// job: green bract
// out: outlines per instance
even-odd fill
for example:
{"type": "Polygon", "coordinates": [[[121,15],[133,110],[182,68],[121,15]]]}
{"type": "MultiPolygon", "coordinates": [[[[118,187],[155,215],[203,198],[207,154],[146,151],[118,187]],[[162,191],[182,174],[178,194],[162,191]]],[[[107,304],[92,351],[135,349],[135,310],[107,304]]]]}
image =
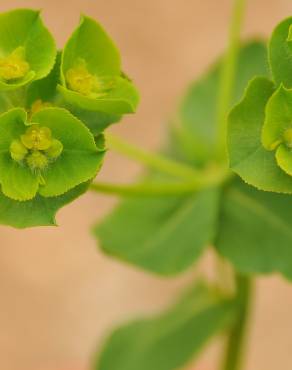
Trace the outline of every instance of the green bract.
{"type": "Polygon", "coordinates": [[[55,43],[51,35],[40,19],[40,15],[38,11],[26,9],[21,9],[0,14],[0,91],[11,90],[16,89],[34,80],[40,79],[48,75],[54,64],[56,53],[55,43]]]}
{"type": "Polygon", "coordinates": [[[269,59],[274,81],[259,77],[250,82],[243,99],[231,112],[229,117],[228,148],[231,168],[242,177],[245,181],[261,190],[288,193],[292,193],[292,89],[292,61],[291,30],[292,18],[288,18],[279,24],[274,31],[269,44],[269,59]]]}
{"type": "Polygon", "coordinates": [[[122,73],[119,53],[112,41],[106,34],[99,24],[90,18],[83,16],[79,26],[72,35],[65,46],[62,56],[61,67],[61,85],[59,85],[59,90],[66,100],[70,103],[84,109],[95,111],[118,114],[131,113],[135,111],[138,103],[138,94],[132,82],[122,73]]]}
{"type": "Polygon", "coordinates": [[[0,181],[3,193],[14,200],[24,201],[34,198],[38,193],[46,197],[58,196],[64,193],[83,182],[87,181],[95,176],[101,163],[102,155],[98,152],[93,137],[84,125],[67,111],[60,108],[49,108],[43,109],[32,116],[32,121],[28,122],[26,113],[22,108],[17,108],[0,115],[0,181]]]}
{"type": "Polygon", "coordinates": [[[20,228],[41,225],[55,225],[55,214],[58,209],[84,193],[100,168],[105,151],[104,144],[100,145],[103,139],[102,131],[109,125],[120,120],[123,113],[135,112],[138,101],[138,94],[133,84],[121,71],[119,52],[101,27],[93,20],[84,16],[79,26],[66,45],[64,51],[57,52],[54,40],[40,18],[40,12],[28,9],[20,9],[0,14],[0,187],[0,223],[20,228]]]}

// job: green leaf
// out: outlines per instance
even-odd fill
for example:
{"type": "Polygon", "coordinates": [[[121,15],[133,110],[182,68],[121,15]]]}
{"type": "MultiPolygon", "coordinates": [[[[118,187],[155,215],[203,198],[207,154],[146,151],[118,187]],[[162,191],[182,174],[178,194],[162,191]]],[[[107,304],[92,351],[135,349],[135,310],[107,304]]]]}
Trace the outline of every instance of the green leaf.
{"type": "Polygon", "coordinates": [[[61,55],[60,51],[57,55],[56,60],[54,66],[48,75],[44,78],[40,80],[34,81],[29,85],[27,90],[26,97],[26,107],[29,108],[37,101],[40,100],[45,103],[47,102],[51,103],[55,103],[55,101],[58,95],[57,90],[57,86],[60,80],[60,71],[61,55]]]}
{"type": "Polygon", "coordinates": [[[119,52],[111,40],[102,28],[95,20],[85,16],[81,18],[80,25],[74,32],[68,41],[63,51],[61,65],[61,84],[57,87],[68,103],[83,109],[103,112],[117,115],[134,112],[138,106],[139,96],[137,90],[129,79],[123,75],[121,68],[121,64],[119,52]],[[74,83],[74,88],[70,85],[70,81],[74,83]],[[68,77],[70,72],[71,78],[68,77]]]}
{"type": "Polygon", "coordinates": [[[229,117],[228,132],[228,148],[230,163],[230,167],[246,182],[261,190],[288,193],[292,193],[292,177],[288,176],[277,164],[274,152],[266,150],[263,146],[261,140],[262,129],[265,118],[265,108],[268,100],[274,91],[273,83],[263,78],[255,78],[249,85],[243,100],[232,110],[229,117]]]}
{"type": "Polygon", "coordinates": [[[287,129],[292,128],[292,91],[288,90],[282,85],[280,86],[271,97],[266,105],[265,120],[262,131],[262,143],[264,147],[268,150],[272,150],[276,148],[281,142],[285,141],[285,133],[287,129]]]}
{"type": "Polygon", "coordinates": [[[64,107],[85,124],[89,129],[94,136],[102,132],[109,126],[120,121],[121,117],[120,115],[104,113],[104,112],[93,111],[89,111],[70,104],[64,104],[64,107]]]}
{"type": "Polygon", "coordinates": [[[44,108],[47,103],[51,103],[53,105],[57,105],[66,109],[69,111],[81,121],[89,128],[93,135],[97,135],[110,125],[120,120],[121,116],[95,111],[89,111],[61,100],[59,92],[57,90],[57,86],[60,81],[60,73],[61,53],[58,53],[54,67],[48,76],[43,79],[33,82],[29,85],[26,96],[26,108],[33,111],[35,108],[44,108]]]}
{"type": "Polygon", "coordinates": [[[34,79],[40,79],[48,75],[54,64],[56,53],[56,49],[54,40],[42,21],[38,11],[26,9],[20,9],[0,14],[0,32],[1,36],[0,45],[0,53],[3,59],[22,47],[24,51],[24,60],[29,64],[29,71],[21,78],[9,82],[2,79],[0,82],[0,90],[9,90],[17,88],[26,84],[34,79]]]}
{"type": "Polygon", "coordinates": [[[86,16],[82,16],[78,28],[73,33],[66,44],[64,48],[62,56],[61,73],[62,84],[66,86],[65,74],[70,68],[74,67],[79,58],[86,61],[89,71],[94,74],[102,76],[116,76],[120,75],[121,69],[121,64],[119,52],[113,42],[99,24],[94,20],[86,16]]]}
{"type": "Polygon", "coordinates": [[[288,175],[292,176],[292,152],[290,147],[289,149],[286,145],[282,144],[278,147],[278,148],[276,152],[276,159],[277,163],[281,169],[285,171],[288,175]]]}
{"type": "Polygon", "coordinates": [[[45,108],[32,116],[32,121],[50,129],[54,138],[60,141],[63,145],[63,149],[62,153],[53,164],[49,166],[43,174],[45,184],[39,188],[39,192],[42,196],[47,197],[61,195],[81,183],[91,179],[96,175],[101,165],[104,152],[98,152],[93,136],[86,127],[79,120],[64,109],[60,108],[45,108]]]}
{"type": "Polygon", "coordinates": [[[217,216],[218,194],[216,190],[208,190],[191,196],[179,197],[151,197],[128,199],[123,202],[100,224],[94,230],[95,235],[99,238],[101,246],[104,252],[158,274],[165,275],[172,275],[182,272],[197,260],[205,247],[212,242],[215,231],[215,220],[217,216]]]}
{"type": "Polygon", "coordinates": [[[245,273],[263,273],[280,272],[288,278],[292,280],[292,207],[289,206],[291,199],[290,195],[279,194],[259,191],[238,180],[227,187],[223,195],[221,212],[219,216],[218,235],[217,240],[215,244],[220,254],[230,260],[238,271],[245,273]]]}
{"type": "Polygon", "coordinates": [[[129,81],[123,78],[116,78],[116,83],[114,88],[103,94],[99,97],[94,98],[87,96],[82,95],[79,93],[68,89],[60,85],[58,87],[59,91],[70,104],[73,104],[80,108],[88,110],[98,111],[118,115],[128,113],[133,113],[136,109],[139,102],[139,96],[137,91],[133,84],[129,81]]]}
{"type": "Polygon", "coordinates": [[[278,25],[273,32],[271,39],[269,43],[269,59],[272,72],[276,84],[280,84],[282,83],[288,88],[292,87],[292,65],[291,61],[292,57],[292,50],[289,42],[288,41],[289,30],[292,23],[292,17],[289,17],[278,25]]]}
{"type": "Polygon", "coordinates": [[[0,223],[3,225],[8,225],[17,228],[25,228],[37,226],[56,226],[55,213],[62,207],[71,202],[84,193],[85,193],[88,188],[88,183],[85,183],[78,186],[61,196],[57,197],[45,198],[39,195],[38,195],[33,199],[29,201],[23,201],[19,202],[7,197],[0,191],[0,223]]]}
{"type": "MultiPolygon", "coordinates": [[[[0,181],[3,193],[12,199],[22,201],[31,200],[38,192],[43,196],[58,196],[68,191],[76,186],[93,178],[96,174],[101,165],[104,150],[100,151],[96,147],[94,138],[87,128],[76,118],[67,111],[60,108],[46,108],[34,114],[30,123],[27,122],[26,112],[21,108],[17,108],[0,115],[0,181]],[[43,147],[34,148],[34,140],[27,130],[27,126],[36,124],[44,128],[46,133],[42,140],[43,147]],[[11,155],[11,144],[15,143],[23,147],[24,155],[18,159],[11,155]],[[36,154],[45,163],[39,166],[37,161],[37,167],[32,167],[30,163],[35,163],[35,159],[31,162],[31,157],[36,154]],[[58,144],[56,148],[57,154],[46,154],[53,141],[58,144]],[[30,140],[32,145],[30,148],[30,140]]],[[[17,153],[22,154],[21,147],[17,153]]]]}
{"type": "MultiPolygon", "coordinates": [[[[184,159],[196,164],[201,164],[215,155],[216,140],[217,110],[217,105],[220,77],[221,60],[213,66],[207,74],[197,81],[192,84],[182,102],[179,114],[179,120],[182,125],[175,129],[173,140],[174,140],[177,153],[184,159]]],[[[233,90],[231,106],[238,101],[242,95],[248,81],[256,75],[268,75],[267,60],[267,53],[265,45],[261,42],[257,41],[252,41],[242,46],[239,57],[239,61],[236,72],[235,84],[233,90]]]]}
{"type": "Polygon", "coordinates": [[[141,319],[118,328],[108,339],[99,358],[94,365],[92,369],[101,370],[174,370],[182,367],[201,352],[208,340],[228,327],[234,319],[234,308],[232,302],[221,298],[219,294],[203,285],[195,287],[186,294],[174,305],[164,312],[151,318],[141,319]]]}

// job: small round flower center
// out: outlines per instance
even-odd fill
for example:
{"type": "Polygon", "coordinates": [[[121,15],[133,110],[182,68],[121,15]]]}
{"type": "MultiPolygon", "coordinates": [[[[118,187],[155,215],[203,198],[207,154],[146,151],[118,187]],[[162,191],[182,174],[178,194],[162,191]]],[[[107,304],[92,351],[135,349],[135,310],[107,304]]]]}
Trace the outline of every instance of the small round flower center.
{"type": "Polygon", "coordinates": [[[5,57],[0,59],[0,77],[3,79],[8,81],[24,77],[28,72],[30,68],[28,62],[25,60],[24,55],[24,48],[22,47],[18,47],[20,48],[15,49],[11,54],[5,57]]]}
{"type": "Polygon", "coordinates": [[[10,146],[10,154],[12,159],[18,162],[21,162],[29,167],[33,171],[40,171],[45,169],[50,163],[58,158],[61,154],[63,150],[63,146],[61,142],[53,137],[51,131],[48,127],[44,127],[34,124],[28,128],[23,135],[21,135],[19,139],[13,140],[10,146]]]}
{"type": "Polygon", "coordinates": [[[292,148],[292,128],[287,129],[284,133],[283,136],[283,138],[285,143],[288,148],[292,148]]]}
{"type": "Polygon", "coordinates": [[[96,76],[92,75],[87,69],[86,64],[84,60],[79,60],[78,64],[74,67],[69,69],[66,73],[66,81],[68,85],[69,89],[77,92],[83,95],[89,95],[93,92],[99,90],[99,84],[96,76]]]}

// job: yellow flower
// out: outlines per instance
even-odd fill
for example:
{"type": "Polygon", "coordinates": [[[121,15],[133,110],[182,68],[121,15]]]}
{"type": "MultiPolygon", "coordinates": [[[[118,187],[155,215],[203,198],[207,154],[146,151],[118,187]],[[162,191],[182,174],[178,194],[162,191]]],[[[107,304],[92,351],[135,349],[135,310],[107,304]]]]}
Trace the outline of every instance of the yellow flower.
{"type": "Polygon", "coordinates": [[[18,47],[18,48],[14,50],[11,54],[5,57],[0,59],[0,77],[7,81],[16,79],[24,77],[28,72],[30,68],[28,63],[25,59],[24,57],[25,51],[23,47],[18,47]]]}

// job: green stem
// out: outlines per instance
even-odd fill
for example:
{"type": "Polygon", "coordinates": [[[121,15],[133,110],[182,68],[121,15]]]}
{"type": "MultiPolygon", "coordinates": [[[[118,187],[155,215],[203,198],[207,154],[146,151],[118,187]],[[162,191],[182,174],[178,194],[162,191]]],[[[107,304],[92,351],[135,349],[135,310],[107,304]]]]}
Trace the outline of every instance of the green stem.
{"type": "Polygon", "coordinates": [[[202,171],[198,170],[198,171],[192,167],[170,159],[158,154],[146,151],[146,150],[139,148],[115,136],[110,134],[106,134],[106,141],[107,145],[110,149],[115,151],[139,162],[150,168],[157,170],[163,173],[189,181],[201,181],[202,171]]]}
{"type": "Polygon", "coordinates": [[[218,185],[227,180],[227,172],[225,177],[223,172],[217,174],[217,176],[207,178],[202,175],[202,180],[205,180],[200,182],[196,181],[169,183],[156,183],[144,182],[136,184],[114,184],[102,182],[97,182],[90,185],[90,190],[97,192],[108,194],[111,194],[119,196],[164,196],[177,195],[190,194],[203,189],[206,188],[218,185]]]}
{"type": "Polygon", "coordinates": [[[245,344],[247,324],[250,310],[252,283],[251,278],[241,275],[237,275],[236,279],[237,283],[237,296],[236,298],[238,306],[238,316],[236,321],[234,325],[231,329],[228,338],[226,350],[226,354],[224,360],[222,370],[243,370],[243,357],[245,344]]]}
{"type": "Polygon", "coordinates": [[[240,43],[240,34],[245,6],[245,0],[234,0],[234,5],[231,23],[229,33],[229,45],[223,61],[222,69],[221,70],[220,85],[218,101],[218,154],[221,158],[226,159],[226,147],[227,125],[227,116],[230,106],[232,96],[232,92],[236,70],[237,61],[240,43]]]}

